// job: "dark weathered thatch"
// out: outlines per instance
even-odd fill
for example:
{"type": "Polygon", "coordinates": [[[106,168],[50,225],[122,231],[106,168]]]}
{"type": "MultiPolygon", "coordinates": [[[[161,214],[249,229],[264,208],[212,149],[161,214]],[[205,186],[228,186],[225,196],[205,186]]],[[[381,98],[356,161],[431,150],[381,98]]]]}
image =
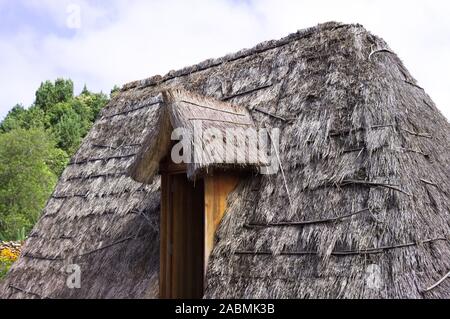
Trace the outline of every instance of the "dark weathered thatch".
{"type": "MultiPolygon", "coordinates": [[[[188,148],[192,153],[187,162],[187,176],[192,179],[213,169],[242,169],[246,168],[255,170],[260,166],[269,164],[267,158],[259,158],[249,153],[249,147],[239,147],[235,141],[246,140],[246,133],[249,128],[256,133],[257,131],[250,114],[246,108],[210,98],[180,89],[170,89],[162,92],[157,125],[146,137],[140,152],[130,168],[130,175],[134,180],[144,183],[151,183],[158,170],[160,161],[166,156],[170,156],[172,143],[171,136],[174,129],[181,128],[188,137],[189,144],[188,148]],[[227,162],[226,155],[227,143],[234,147],[235,151],[231,160],[227,162]],[[227,141],[227,132],[235,133],[232,140],[227,141]],[[205,134],[209,129],[213,134],[205,134]]],[[[255,148],[257,154],[257,142],[255,148]]]]}
{"type": "Polygon", "coordinates": [[[156,125],[160,91],[176,87],[248,107],[256,124],[281,128],[280,157],[286,179],[281,174],[247,177],[230,196],[228,210],[217,234],[217,241],[208,267],[205,297],[341,298],[450,298],[450,280],[439,281],[450,271],[449,124],[384,41],[372,35],[361,26],[328,23],[215,60],[210,60],[182,70],[127,85],[104,111],[64,174],[24,249],[22,258],[13,268],[0,291],[0,297],[61,297],[106,298],[157,297],[158,263],[159,184],[141,185],[126,176],[127,169],[133,162],[146,136],[156,125]],[[70,290],[65,285],[64,266],[76,262],[82,266],[82,289],[70,290]],[[289,189],[292,206],[286,204],[289,189]]]}

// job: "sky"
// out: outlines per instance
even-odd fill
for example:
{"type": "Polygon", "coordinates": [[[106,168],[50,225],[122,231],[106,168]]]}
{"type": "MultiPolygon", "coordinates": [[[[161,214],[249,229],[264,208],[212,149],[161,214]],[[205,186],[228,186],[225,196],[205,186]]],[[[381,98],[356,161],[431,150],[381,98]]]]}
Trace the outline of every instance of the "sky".
{"type": "Polygon", "coordinates": [[[412,74],[426,90],[446,117],[450,119],[450,2],[446,0],[343,0],[339,1],[315,0],[304,1],[272,0],[159,0],[0,0],[0,120],[16,104],[31,105],[34,100],[34,93],[42,81],[63,77],[73,79],[77,93],[86,85],[92,91],[102,91],[109,94],[111,87],[177,69],[242,49],[251,47],[262,41],[280,38],[298,30],[329,21],[363,24],[369,31],[385,39],[393,50],[398,54],[412,74]]]}

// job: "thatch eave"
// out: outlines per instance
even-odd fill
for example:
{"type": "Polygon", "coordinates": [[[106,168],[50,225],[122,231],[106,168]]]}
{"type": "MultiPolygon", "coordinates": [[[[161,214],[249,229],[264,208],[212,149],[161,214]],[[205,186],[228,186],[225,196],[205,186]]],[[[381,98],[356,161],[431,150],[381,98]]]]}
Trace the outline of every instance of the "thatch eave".
{"type": "MultiPolygon", "coordinates": [[[[184,129],[190,135],[189,148],[194,153],[185,164],[187,168],[187,174],[190,179],[196,179],[199,175],[203,176],[215,170],[250,170],[257,171],[260,167],[268,164],[266,159],[261,160],[251,154],[252,150],[235,149],[244,154],[235,154],[242,157],[241,161],[226,162],[225,153],[219,154],[210,153],[220,148],[225,150],[228,142],[232,143],[237,141],[227,141],[227,133],[236,133],[235,139],[246,141],[245,131],[249,129],[254,131],[256,137],[257,129],[247,109],[242,107],[177,88],[162,91],[162,101],[159,107],[157,125],[146,138],[143,145],[129,171],[130,176],[136,181],[144,183],[150,183],[158,172],[160,162],[165,158],[171,158],[172,134],[175,129],[184,129]],[[223,138],[208,138],[203,131],[210,129],[219,134],[223,138]],[[203,147],[209,143],[210,151],[204,150],[203,147]]],[[[254,149],[253,153],[258,153],[258,149],[254,149]]]]}

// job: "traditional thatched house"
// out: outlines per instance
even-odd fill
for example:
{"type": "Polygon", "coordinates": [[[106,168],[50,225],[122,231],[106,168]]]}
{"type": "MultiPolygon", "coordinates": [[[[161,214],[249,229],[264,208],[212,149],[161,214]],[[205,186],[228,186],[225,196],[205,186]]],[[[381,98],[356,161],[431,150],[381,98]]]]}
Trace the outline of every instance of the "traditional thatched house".
{"type": "Polygon", "coordinates": [[[167,74],[126,85],[105,109],[63,175],[39,222],[27,242],[20,259],[2,284],[0,296],[10,298],[148,298],[188,296],[251,298],[450,298],[450,280],[445,277],[450,272],[449,124],[385,42],[358,25],[329,23],[301,31],[280,40],[263,43],[253,48],[167,74]],[[268,163],[257,160],[231,165],[214,158],[195,164],[175,165],[168,156],[171,145],[170,130],[199,118],[221,131],[240,125],[280,129],[280,145],[276,154],[280,169],[276,174],[261,174],[260,168],[268,163]],[[66,267],[72,264],[81,266],[81,289],[68,289],[66,267]]]}

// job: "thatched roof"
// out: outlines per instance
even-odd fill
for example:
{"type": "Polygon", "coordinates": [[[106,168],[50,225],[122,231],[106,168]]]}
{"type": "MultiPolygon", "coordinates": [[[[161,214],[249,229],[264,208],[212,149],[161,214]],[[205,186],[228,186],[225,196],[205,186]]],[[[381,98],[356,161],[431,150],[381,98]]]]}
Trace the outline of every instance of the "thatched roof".
{"type": "Polygon", "coordinates": [[[143,183],[151,183],[158,170],[160,161],[171,154],[172,143],[171,136],[174,129],[181,128],[188,137],[189,145],[188,149],[193,151],[187,162],[187,176],[192,179],[214,169],[256,169],[261,166],[269,164],[267,159],[263,161],[249,153],[249,148],[236,146],[236,140],[246,140],[245,132],[249,129],[258,132],[247,108],[203,96],[181,89],[169,89],[162,92],[157,125],[146,137],[140,152],[137,156],[135,161],[130,168],[130,174],[134,180],[143,183]],[[239,154],[234,154],[233,161],[227,161],[226,154],[227,142],[229,142],[239,154]],[[233,140],[227,141],[227,132],[235,133],[233,140]],[[206,134],[208,130],[221,136],[220,137],[210,134],[206,134]]]}
{"type": "Polygon", "coordinates": [[[327,24],[301,31],[280,40],[267,42],[250,49],[156,77],[126,85],[105,109],[63,175],[41,218],[27,242],[20,260],[13,268],[0,291],[0,297],[60,297],[107,298],[157,297],[159,258],[159,181],[144,186],[127,176],[127,170],[134,161],[146,137],[157,125],[161,91],[168,88],[181,88],[248,108],[256,125],[263,123],[281,129],[280,160],[286,174],[246,176],[229,198],[229,207],[217,233],[216,244],[208,265],[205,297],[344,298],[450,298],[450,280],[445,280],[426,292],[450,271],[449,123],[383,40],[372,35],[359,25],[327,24]],[[66,287],[64,266],[78,263],[83,270],[81,290],[71,290],[66,287]],[[292,197],[292,207],[287,199],[287,189],[292,197]]]}

